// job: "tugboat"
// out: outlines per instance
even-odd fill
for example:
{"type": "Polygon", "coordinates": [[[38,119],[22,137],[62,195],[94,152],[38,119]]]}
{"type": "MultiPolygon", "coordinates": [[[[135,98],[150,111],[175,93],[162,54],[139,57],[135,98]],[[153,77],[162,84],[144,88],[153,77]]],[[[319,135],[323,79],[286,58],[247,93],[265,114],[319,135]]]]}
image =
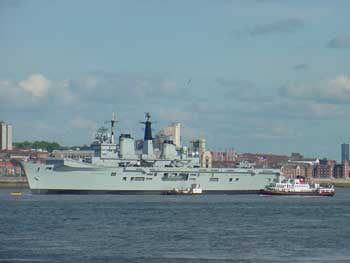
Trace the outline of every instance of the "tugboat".
{"type": "Polygon", "coordinates": [[[199,184],[193,184],[192,183],[191,188],[181,189],[176,189],[176,188],[171,191],[168,191],[163,194],[170,195],[197,195],[202,194],[202,189],[201,189],[199,184]]]}
{"type": "Polygon", "coordinates": [[[285,196],[289,195],[304,196],[334,196],[335,192],[333,185],[328,185],[327,187],[323,187],[318,184],[312,184],[306,183],[304,177],[299,177],[295,179],[285,179],[281,181],[272,183],[268,185],[259,192],[264,195],[276,195],[285,196]]]}

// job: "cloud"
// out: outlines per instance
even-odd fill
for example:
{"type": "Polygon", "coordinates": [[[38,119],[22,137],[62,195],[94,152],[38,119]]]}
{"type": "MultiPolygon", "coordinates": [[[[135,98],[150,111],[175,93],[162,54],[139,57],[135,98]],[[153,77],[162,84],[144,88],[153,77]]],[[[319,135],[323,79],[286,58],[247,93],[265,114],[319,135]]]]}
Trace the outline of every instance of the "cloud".
{"type": "Polygon", "coordinates": [[[153,104],[160,100],[171,101],[175,98],[181,98],[185,93],[189,94],[190,90],[184,91],[185,87],[179,87],[174,80],[166,78],[150,76],[130,76],[118,74],[93,73],[61,80],[52,80],[40,73],[36,73],[30,75],[23,80],[17,81],[0,79],[0,108],[9,106],[13,109],[30,109],[39,108],[44,106],[52,108],[63,108],[69,105],[76,108],[89,108],[93,104],[125,105],[136,104],[153,104]]]}
{"type": "Polygon", "coordinates": [[[345,35],[339,35],[330,41],[327,45],[328,48],[342,49],[346,49],[350,48],[350,35],[345,35]]]}
{"type": "Polygon", "coordinates": [[[171,98],[180,97],[185,94],[184,87],[179,87],[175,81],[170,79],[154,76],[148,76],[126,75],[115,73],[90,73],[71,80],[71,87],[73,92],[80,95],[81,100],[86,102],[93,103],[122,104],[127,104],[134,103],[138,104],[143,103],[150,103],[162,99],[170,100],[171,98]]]}
{"type": "Polygon", "coordinates": [[[14,111],[19,110],[30,110],[28,111],[39,110],[45,108],[53,108],[57,109],[65,107],[68,105],[77,105],[78,99],[78,95],[73,92],[70,79],[57,81],[51,80],[42,74],[37,73],[29,75],[26,79],[18,81],[8,80],[0,80],[0,108],[5,109],[9,107],[14,111]]]}
{"type": "Polygon", "coordinates": [[[309,65],[307,64],[298,64],[293,67],[295,71],[296,70],[305,70],[309,68],[309,65]]]}
{"type": "Polygon", "coordinates": [[[272,23],[260,25],[257,25],[248,31],[251,36],[257,36],[274,34],[287,33],[294,33],[299,30],[303,28],[305,24],[303,19],[297,18],[289,18],[291,19],[287,19],[276,21],[272,23]]]}
{"type": "Polygon", "coordinates": [[[337,103],[342,102],[346,102],[350,101],[350,77],[345,75],[339,75],[334,79],[328,80],[324,80],[317,83],[306,84],[290,85],[281,89],[282,93],[283,94],[290,97],[302,99],[310,99],[318,101],[327,101],[337,103]]]}
{"type": "Polygon", "coordinates": [[[40,74],[33,74],[26,80],[22,81],[18,83],[18,87],[28,92],[35,97],[41,98],[46,96],[50,85],[50,81],[40,74]]]}

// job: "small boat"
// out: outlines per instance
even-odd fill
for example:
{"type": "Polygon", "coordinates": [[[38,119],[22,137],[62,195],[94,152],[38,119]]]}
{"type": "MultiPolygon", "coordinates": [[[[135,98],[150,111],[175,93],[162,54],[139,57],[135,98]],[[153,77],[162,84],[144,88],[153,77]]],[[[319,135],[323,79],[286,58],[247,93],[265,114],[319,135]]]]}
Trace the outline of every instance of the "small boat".
{"type": "Polygon", "coordinates": [[[11,191],[11,196],[21,196],[22,194],[22,192],[18,191],[13,191],[12,193],[11,191]]]}
{"type": "Polygon", "coordinates": [[[304,178],[301,177],[293,179],[285,179],[281,181],[272,183],[268,185],[260,191],[261,194],[266,195],[276,195],[285,196],[289,195],[304,196],[334,196],[335,192],[334,186],[330,184],[325,187],[321,186],[318,184],[312,184],[306,183],[304,178]]]}
{"type": "Polygon", "coordinates": [[[202,194],[202,189],[201,189],[199,184],[192,184],[190,188],[182,189],[176,189],[176,188],[170,191],[165,192],[164,194],[169,195],[197,195],[202,194]]]}

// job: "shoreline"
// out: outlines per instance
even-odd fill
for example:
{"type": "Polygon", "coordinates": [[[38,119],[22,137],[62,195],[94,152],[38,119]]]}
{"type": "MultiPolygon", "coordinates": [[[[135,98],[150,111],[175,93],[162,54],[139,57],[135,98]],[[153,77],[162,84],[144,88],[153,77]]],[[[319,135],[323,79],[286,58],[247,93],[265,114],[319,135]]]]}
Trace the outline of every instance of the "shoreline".
{"type": "Polygon", "coordinates": [[[1,176],[0,177],[0,189],[29,189],[29,187],[28,182],[26,177],[13,177],[7,176],[9,177],[1,176]]]}
{"type": "Polygon", "coordinates": [[[338,178],[340,179],[332,178],[324,178],[326,179],[320,178],[315,178],[311,179],[312,182],[320,184],[328,184],[330,183],[334,185],[334,187],[345,188],[350,188],[350,178],[348,179],[338,178]]]}

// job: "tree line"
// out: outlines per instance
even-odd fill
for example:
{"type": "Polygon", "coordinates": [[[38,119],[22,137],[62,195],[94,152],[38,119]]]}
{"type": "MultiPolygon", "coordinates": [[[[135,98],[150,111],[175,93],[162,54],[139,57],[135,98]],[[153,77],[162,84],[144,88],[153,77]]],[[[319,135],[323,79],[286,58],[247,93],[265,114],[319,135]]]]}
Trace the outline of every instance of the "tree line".
{"type": "Polygon", "coordinates": [[[63,147],[59,144],[56,142],[38,141],[31,142],[27,141],[23,141],[25,142],[17,142],[13,143],[14,148],[19,149],[40,149],[45,150],[51,152],[54,150],[57,150],[65,148],[66,147],[63,147]]]}

